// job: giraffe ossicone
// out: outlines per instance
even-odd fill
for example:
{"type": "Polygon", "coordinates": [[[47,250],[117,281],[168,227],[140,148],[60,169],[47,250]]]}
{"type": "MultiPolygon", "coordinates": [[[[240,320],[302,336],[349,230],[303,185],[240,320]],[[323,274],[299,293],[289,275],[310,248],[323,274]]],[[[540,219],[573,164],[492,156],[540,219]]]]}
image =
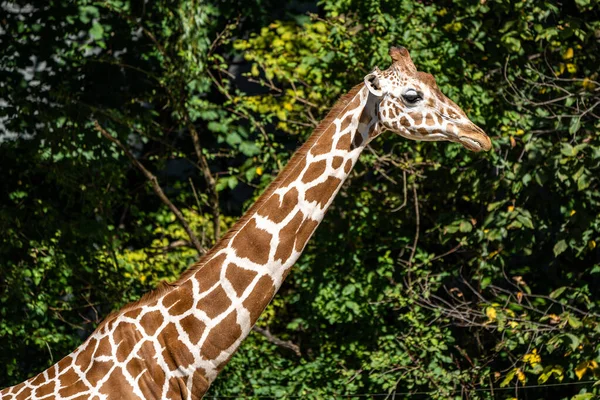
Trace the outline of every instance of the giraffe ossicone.
{"type": "Polygon", "coordinates": [[[338,101],[310,138],[294,155],[280,174],[259,199],[221,240],[200,260],[171,285],[165,285],[108,317],[83,344],[52,367],[22,383],[0,391],[0,399],[200,399],[247,335],[286,277],[367,144],[382,132],[389,130],[410,139],[437,141],[446,140],[457,142],[474,151],[490,150],[491,142],[484,132],[468,119],[460,108],[440,92],[431,75],[417,71],[406,49],[393,47],[390,51],[393,63],[386,71],[375,69],[338,101]]]}

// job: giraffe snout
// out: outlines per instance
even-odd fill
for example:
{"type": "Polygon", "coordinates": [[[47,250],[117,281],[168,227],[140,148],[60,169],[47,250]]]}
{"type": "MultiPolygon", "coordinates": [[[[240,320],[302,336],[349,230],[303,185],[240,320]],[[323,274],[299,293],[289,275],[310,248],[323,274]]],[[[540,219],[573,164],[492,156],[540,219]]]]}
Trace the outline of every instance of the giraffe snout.
{"type": "Polygon", "coordinates": [[[473,124],[473,125],[460,129],[458,136],[458,141],[466,148],[472,151],[478,152],[481,151],[489,151],[492,147],[490,138],[488,136],[482,129],[473,124]]]}

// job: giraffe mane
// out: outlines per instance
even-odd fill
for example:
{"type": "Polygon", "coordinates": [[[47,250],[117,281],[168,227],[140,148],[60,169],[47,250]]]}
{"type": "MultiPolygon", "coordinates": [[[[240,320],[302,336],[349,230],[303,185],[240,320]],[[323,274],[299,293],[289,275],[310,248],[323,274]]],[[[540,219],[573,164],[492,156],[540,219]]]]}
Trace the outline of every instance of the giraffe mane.
{"type": "Polygon", "coordinates": [[[308,140],[296,151],[282,171],[269,185],[256,201],[244,214],[218,241],[211,249],[179,276],[177,280],[171,283],[162,280],[154,290],[144,294],[139,300],[129,303],[120,309],[112,312],[97,326],[96,331],[101,329],[105,325],[112,320],[128,311],[152,302],[179,286],[203,267],[205,263],[211,259],[214,254],[221,250],[271,196],[280,185],[295,169],[299,164],[301,160],[308,152],[327,129],[363,87],[364,83],[355,86],[348,92],[340,97],[325,117],[314,130],[308,140]]]}

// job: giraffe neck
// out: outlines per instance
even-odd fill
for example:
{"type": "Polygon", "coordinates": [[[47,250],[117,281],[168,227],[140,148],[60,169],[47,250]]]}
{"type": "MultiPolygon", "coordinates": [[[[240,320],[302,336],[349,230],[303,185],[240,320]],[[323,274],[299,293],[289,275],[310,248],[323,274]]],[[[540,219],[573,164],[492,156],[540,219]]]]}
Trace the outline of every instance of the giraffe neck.
{"type": "MultiPolygon", "coordinates": [[[[279,288],[295,263],[355,164],[359,156],[377,128],[375,104],[368,103],[369,93],[362,84],[353,89],[338,102],[309,139],[295,154],[286,167],[250,209],[206,258],[205,262],[190,279],[196,279],[202,291],[200,295],[206,302],[196,305],[210,316],[217,315],[203,330],[199,343],[200,355],[207,363],[201,366],[209,383],[213,380],[239,346],[279,288]]],[[[181,279],[185,283],[188,276],[181,279]]]]}
{"type": "Polygon", "coordinates": [[[362,83],[342,97],[306,143],[296,153],[278,177],[243,217],[201,261],[184,273],[175,284],[159,289],[110,317],[76,350],[51,368],[19,385],[0,391],[0,398],[38,398],[52,393],[52,398],[77,394],[105,399],[130,398],[201,398],[217,375],[239,346],[272,298],[296,261],[368,142],[379,131],[373,97],[362,83]]]}

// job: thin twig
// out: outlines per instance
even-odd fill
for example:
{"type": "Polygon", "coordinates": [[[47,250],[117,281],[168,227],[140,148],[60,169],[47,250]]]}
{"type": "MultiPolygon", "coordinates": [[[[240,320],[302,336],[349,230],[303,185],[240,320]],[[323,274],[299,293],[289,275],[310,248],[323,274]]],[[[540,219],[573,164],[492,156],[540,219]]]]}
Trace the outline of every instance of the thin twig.
{"type": "Polygon", "coordinates": [[[268,329],[260,327],[255,325],[252,329],[266,338],[270,342],[278,346],[294,351],[295,354],[300,357],[301,355],[299,346],[295,344],[290,341],[285,341],[277,337],[271,333],[268,329]]]}

